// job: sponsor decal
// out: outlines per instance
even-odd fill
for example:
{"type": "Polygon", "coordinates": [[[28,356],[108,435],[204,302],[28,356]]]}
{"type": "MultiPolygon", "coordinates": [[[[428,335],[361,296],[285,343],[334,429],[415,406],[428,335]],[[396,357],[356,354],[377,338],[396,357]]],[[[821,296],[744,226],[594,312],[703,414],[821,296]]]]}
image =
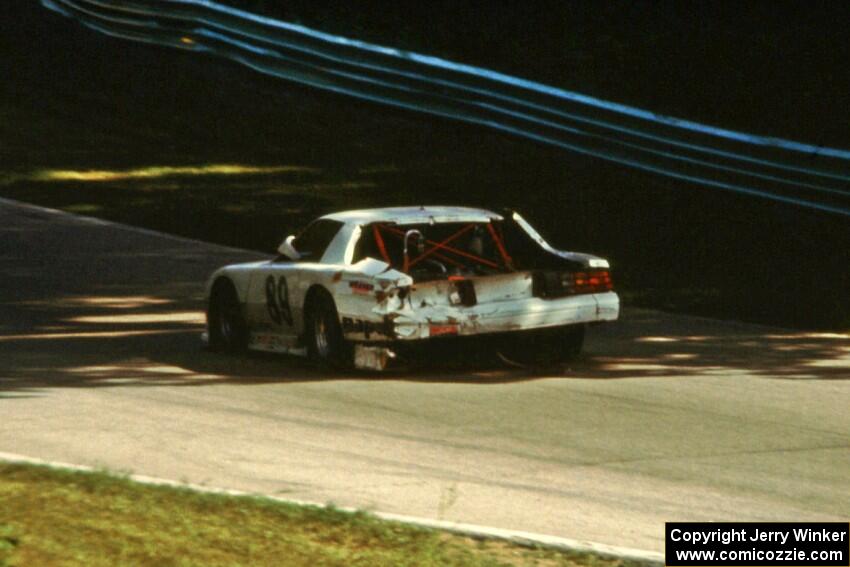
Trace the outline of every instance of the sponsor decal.
{"type": "Polygon", "coordinates": [[[432,324],[429,328],[429,333],[432,337],[436,336],[445,335],[457,335],[459,331],[458,325],[448,324],[450,325],[436,325],[432,324]]]}
{"type": "Polygon", "coordinates": [[[371,292],[375,287],[371,284],[366,282],[358,281],[350,281],[349,286],[354,293],[363,294],[367,294],[371,292]]]}

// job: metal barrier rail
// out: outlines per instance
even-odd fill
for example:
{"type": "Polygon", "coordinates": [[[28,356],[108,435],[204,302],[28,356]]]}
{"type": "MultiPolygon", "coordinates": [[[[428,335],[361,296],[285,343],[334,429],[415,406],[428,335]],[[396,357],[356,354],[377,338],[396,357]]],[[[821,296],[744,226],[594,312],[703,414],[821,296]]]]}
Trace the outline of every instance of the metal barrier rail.
{"type": "Polygon", "coordinates": [[[737,132],[673,118],[487,70],[424,55],[392,49],[332,35],[203,0],[42,0],[42,4],[101,32],[118,37],[220,55],[264,73],[311,86],[380,103],[482,125],[579,153],[697,184],[843,215],[850,216],[850,151],[737,132]]]}

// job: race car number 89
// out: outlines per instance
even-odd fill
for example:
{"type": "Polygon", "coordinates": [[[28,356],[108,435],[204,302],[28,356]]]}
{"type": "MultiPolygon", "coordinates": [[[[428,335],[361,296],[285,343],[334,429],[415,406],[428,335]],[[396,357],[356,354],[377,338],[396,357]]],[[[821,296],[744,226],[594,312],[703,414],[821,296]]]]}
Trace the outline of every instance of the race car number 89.
{"type": "Polygon", "coordinates": [[[280,276],[276,284],[274,276],[269,275],[266,280],[265,285],[267,309],[272,320],[280,326],[284,322],[291,327],[293,323],[292,314],[289,301],[288,287],[285,276],[280,276]]]}

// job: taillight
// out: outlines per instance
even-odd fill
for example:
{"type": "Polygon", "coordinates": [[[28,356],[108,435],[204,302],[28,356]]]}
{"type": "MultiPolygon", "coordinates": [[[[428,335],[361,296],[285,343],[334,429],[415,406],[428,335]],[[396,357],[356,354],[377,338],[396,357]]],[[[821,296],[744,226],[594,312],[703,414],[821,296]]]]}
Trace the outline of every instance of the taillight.
{"type": "Polygon", "coordinates": [[[573,293],[579,294],[584,293],[600,293],[610,291],[614,288],[609,270],[597,270],[593,271],[573,273],[574,289],[573,293]]]}
{"type": "Polygon", "coordinates": [[[533,295],[537,297],[554,298],[572,295],[609,292],[613,289],[613,284],[609,270],[590,270],[579,272],[538,272],[533,275],[533,295]]]}

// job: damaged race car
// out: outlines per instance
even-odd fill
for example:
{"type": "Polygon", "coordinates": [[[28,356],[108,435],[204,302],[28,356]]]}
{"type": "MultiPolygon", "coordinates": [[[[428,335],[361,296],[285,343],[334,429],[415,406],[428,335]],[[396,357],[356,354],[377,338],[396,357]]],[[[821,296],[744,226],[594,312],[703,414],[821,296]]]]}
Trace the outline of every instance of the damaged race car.
{"type": "Polygon", "coordinates": [[[287,236],[274,260],[230,265],[217,270],[207,283],[207,343],[212,350],[234,352],[248,349],[305,355],[323,364],[381,370],[411,351],[415,345],[455,342],[476,338],[506,360],[521,364],[548,363],[575,356],[581,351],[587,324],[617,320],[620,300],[614,290],[607,260],[586,254],[553,249],[517,212],[502,214],[475,208],[435,206],[356,210],[327,215],[316,220],[297,236],[287,236]]]}

